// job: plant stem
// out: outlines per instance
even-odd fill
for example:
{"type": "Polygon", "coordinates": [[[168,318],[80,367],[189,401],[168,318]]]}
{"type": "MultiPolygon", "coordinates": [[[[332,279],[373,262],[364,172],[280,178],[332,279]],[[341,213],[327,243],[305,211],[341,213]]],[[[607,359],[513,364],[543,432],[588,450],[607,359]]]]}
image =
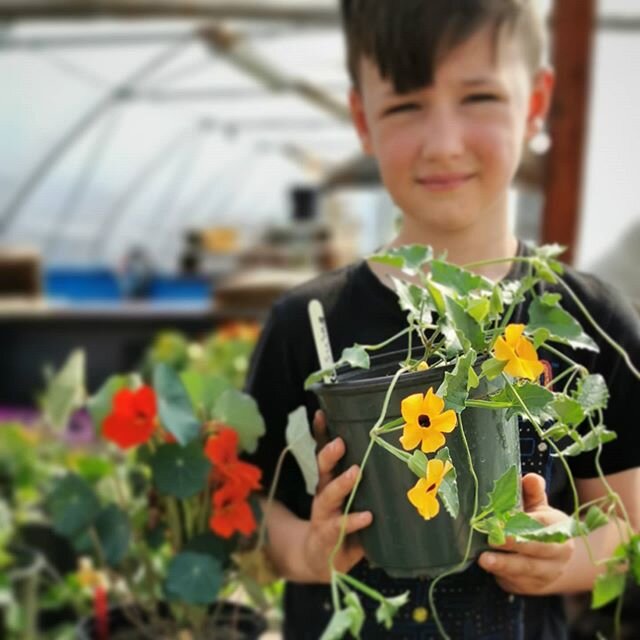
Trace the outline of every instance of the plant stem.
{"type": "Polygon", "coordinates": [[[381,343],[374,345],[360,345],[368,351],[376,351],[381,349],[385,347],[404,335],[412,331],[412,327],[406,327],[406,328],[381,343]]]}
{"type": "Polygon", "coordinates": [[[386,415],[392,393],[399,378],[399,377],[406,370],[400,367],[393,377],[386,392],[380,415],[370,432],[370,441],[361,462],[357,478],[348,499],[344,511],[339,536],[335,546],[330,555],[329,560],[329,565],[333,575],[334,570],[334,564],[335,556],[343,543],[346,533],[346,518],[351,508],[356,493],[361,481],[364,469],[375,443],[375,433],[382,423],[386,415]]]}
{"type": "Polygon", "coordinates": [[[429,607],[433,614],[438,631],[445,640],[450,640],[450,639],[440,620],[435,602],[435,589],[438,583],[446,577],[463,571],[466,567],[470,555],[473,538],[474,528],[474,523],[478,509],[479,495],[479,483],[477,475],[475,471],[470,449],[464,429],[461,414],[457,413],[460,426],[460,431],[464,444],[470,471],[474,482],[474,497],[473,514],[470,523],[468,539],[463,558],[459,564],[449,571],[441,574],[432,581],[429,587],[428,595],[429,607]]]}
{"type": "Polygon", "coordinates": [[[506,263],[514,263],[518,262],[525,263],[532,261],[529,257],[523,256],[513,256],[515,257],[508,258],[490,259],[472,262],[460,265],[461,269],[472,270],[478,267],[487,266],[506,263]]]}
{"type": "Polygon", "coordinates": [[[466,407],[482,408],[487,409],[505,409],[512,408],[514,405],[510,402],[497,402],[493,401],[473,400],[468,399],[464,402],[466,407]]]}
{"type": "Polygon", "coordinates": [[[633,364],[626,350],[607,334],[596,321],[589,312],[579,298],[573,291],[563,278],[559,277],[558,280],[568,293],[576,305],[580,310],[591,325],[596,331],[613,349],[619,353],[624,360],[630,370],[639,381],[640,379],[640,372],[633,364]]]}
{"type": "Polygon", "coordinates": [[[275,492],[282,469],[283,463],[287,453],[290,451],[290,446],[286,446],[282,451],[279,456],[267,500],[264,513],[260,527],[257,544],[257,549],[261,549],[265,545],[267,527],[266,525],[274,498],[275,492]]]}
{"type": "Polygon", "coordinates": [[[343,573],[338,573],[338,580],[346,582],[351,586],[360,591],[372,599],[383,603],[385,600],[384,596],[377,591],[347,574],[343,573]]]}
{"type": "Polygon", "coordinates": [[[523,409],[528,419],[541,439],[548,443],[557,455],[567,475],[572,493],[574,504],[574,517],[578,514],[580,505],[579,498],[573,475],[569,466],[565,458],[561,453],[555,442],[551,439],[545,437],[541,427],[536,419],[530,412],[529,409],[522,399],[518,392],[507,376],[503,372],[503,376],[508,386],[516,398],[523,409]]]}
{"type": "Polygon", "coordinates": [[[400,460],[404,463],[407,464],[411,457],[409,454],[392,445],[377,435],[374,435],[373,438],[374,442],[383,448],[391,454],[400,460]]]}

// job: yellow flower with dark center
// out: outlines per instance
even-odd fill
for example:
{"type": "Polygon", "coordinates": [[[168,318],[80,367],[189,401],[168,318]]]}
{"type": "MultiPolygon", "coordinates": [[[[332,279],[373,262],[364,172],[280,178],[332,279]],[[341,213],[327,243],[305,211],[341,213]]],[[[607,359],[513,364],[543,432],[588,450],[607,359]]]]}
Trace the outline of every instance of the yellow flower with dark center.
{"type": "Polygon", "coordinates": [[[444,405],[443,399],[436,395],[431,387],[424,396],[420,393],[411,395],[403,399],[401,405],[401,414],[406,423],[400,441],[404,449],[408,451],[414,449],[419,445],[424,453],[434,452],[445,444],[445,438],[443,434],[451,432],[457,423],[456,413],[452,410],[443,411],[444,405]]]}
{"type": "Polygon", "coordinates": [[[437,499],[438,490],[445,476],[453,467],[452,462],[436,459],[428,461],[427,466],[426,477],[419,479],[414,487],[407,492],[407,496],[411,504],[415,506],[421,516],[426,520],[433,518],[439,513],[440,505],[437,499]]]}
{"type": "Polygon", "coordinates": [[[494,348],[494,355],[497,360],[507,361],[504,371],[515,378],[525,378],[534,381],[538,379],[544,370],[543,366],[532,343],[522,335],[525,327],[523,324],[510,324],[506,327],[504,335],[497,338],[494,348]]]}

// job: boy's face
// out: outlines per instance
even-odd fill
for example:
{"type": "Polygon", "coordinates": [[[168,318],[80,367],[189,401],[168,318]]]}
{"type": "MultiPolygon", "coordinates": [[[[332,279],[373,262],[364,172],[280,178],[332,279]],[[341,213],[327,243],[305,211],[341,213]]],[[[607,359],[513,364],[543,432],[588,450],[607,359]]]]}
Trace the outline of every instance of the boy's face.
{"type": "Polygon", "coordinates": [[[495,48],[491,29],[487,27],[479,31],[444,57],[436,70],[433,85],[407,94],[395,94],[391,83],[381,78],[376,66],[366,58],[362,60],[360,70],[360,90],[351,94],[352,115],[365,152],[377,157],[384,184],[397,205],[404,213],[406,224],[441,233],[455,232],[478,222],[489,223],[502,220],[507,214],[507,192],[517,169],[525,140],[536,132],[534,119],[544,116],[548,107],[552,83],[551,72],[541,72],[533,82],[518,44],[505,36],[495,48]]]}

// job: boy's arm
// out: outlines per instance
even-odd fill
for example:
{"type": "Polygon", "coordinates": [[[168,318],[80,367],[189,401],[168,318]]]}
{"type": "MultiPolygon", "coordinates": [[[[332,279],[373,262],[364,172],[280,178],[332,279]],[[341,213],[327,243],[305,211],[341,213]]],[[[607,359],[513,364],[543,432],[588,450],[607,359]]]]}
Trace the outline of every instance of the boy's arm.
{"type": "MultiPolygon", "coordinates": [[[[338,540],[343,520],[342,512],[345,499],[351,491],[357,478],[358,469],[355,465],[333,479],[333,469],[346,450],[341,438],[336,438],[321,449],[317,457],[319,473],[319,485],[312,504],[310,520],[299,518],[278,501],[274,501],[269,509],[265,503],[261,505],[267,521],[269,556],[277,571],[288,580],[295,582],[312,583],[330,583],[329,558],[338,540]]],[[[334,566],[340,571],[348,572],[365,554],[360,544],[351,537],[347,537],[339,552],[335,555],[334,566]]],[[[369,525],[372,519],[371,512],[356,512],[348,515],[346,521],[346,533],[350,534],[369,525]]]]}
{"type": "MultiPolygon", "coordinates": [[[[495,552],[482,553],[479,561],[481,566],[494,575],[501,586],[509,592],[526,595],[540,595],[588,591],[592,589],[596,577],[603,569],[593,563],[609,557],[621,541],[619,530],[620,523],[612,519],[608,524],[592,532],[587,539],[593,555],[593,562],[585,542],[580,538],[561,544],[533,543],[508,543],[495,552]]],[[[634,531],[640,531],[640,502],[637,498],[640,493],[640,467],[605,476],[613,491],[617,492],[626,508],[634,531]]],[[[564,513],[549,506],[544,491],[544,479],[534,474],[523,477],[523,490],[526,512],[547,525],[567,517],[564,513]]],[[[585,503],[606,495],[606,490],[602,482],[597,479],[576,480],[580,501],[585,503]]]]}

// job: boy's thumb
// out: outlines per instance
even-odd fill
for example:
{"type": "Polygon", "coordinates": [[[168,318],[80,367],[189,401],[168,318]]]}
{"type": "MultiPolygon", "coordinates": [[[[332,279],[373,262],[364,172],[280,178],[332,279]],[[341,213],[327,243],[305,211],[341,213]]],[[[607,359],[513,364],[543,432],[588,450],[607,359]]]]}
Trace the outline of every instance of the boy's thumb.
{"type": "Polygon", "coordinates": [[[548,500],[545,488],[545,481],[543,477],[534,473],[526,474],[522,479],[523,501],[525,511],[530,511],[543,506],[548,506],[548,500]]]}

